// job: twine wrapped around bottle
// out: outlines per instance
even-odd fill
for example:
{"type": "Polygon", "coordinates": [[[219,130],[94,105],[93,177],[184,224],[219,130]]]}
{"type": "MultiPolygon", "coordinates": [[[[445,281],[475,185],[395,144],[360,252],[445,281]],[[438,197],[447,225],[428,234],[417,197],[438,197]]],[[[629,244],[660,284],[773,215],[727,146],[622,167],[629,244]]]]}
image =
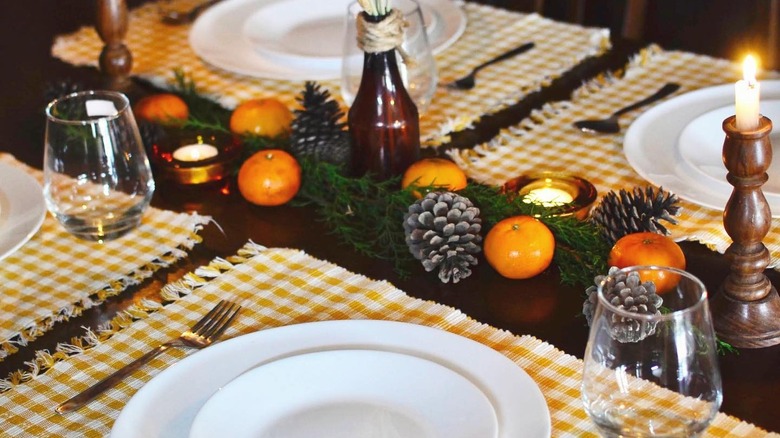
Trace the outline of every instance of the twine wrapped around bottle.
{"type": "Polygon", "coordinates": [[[378,53],[396,49],[400,55],[403,61],[407,66],[411,66],[414,62],[411,56],[402,48],[404,29],[409,25],[400,11],[396,9],[391,9],[389,13],[380,21],[374,22],[367,20],[365,14],[358,14],[357,19],[357,44],[360,49],[367,53],[378,53]]]}

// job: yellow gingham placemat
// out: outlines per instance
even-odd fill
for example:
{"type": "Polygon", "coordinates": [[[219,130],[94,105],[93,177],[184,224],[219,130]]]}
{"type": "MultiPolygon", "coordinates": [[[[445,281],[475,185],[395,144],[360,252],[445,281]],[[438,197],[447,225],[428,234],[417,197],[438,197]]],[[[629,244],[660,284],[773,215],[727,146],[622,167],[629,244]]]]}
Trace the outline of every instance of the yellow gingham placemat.
{"type": "MultiPolygon", "coordinates": [[[[449,155],[465,170],[469,177],[484,183],[500,185],[509,179],[530,172],[546,170],[570,173],[585,178],[595,185],[600,197],[612,190],[631,189],[635,186],[643,187],[649,184],[634,171],[626,159],[623,150],[623,135],[594,135],[582,133],[571,125],[576,120],[606,117],[617,109],[651,94],[667,82],[677,82],[682,86],[676,95],[704,87],[732,83],[741,77],[741,66],[727,61],[684,52],[664,51],[654,45],[639,54],[628,67],[621,78],[605,77],[586,84],[574,93],[571,101],[547,105],[517,125],[503,131],[494,139],[469,151],[449,151],[449,155]]],[[[678,225],[668,226],[674,240],[694,240],[722,253],[732,243],[722,226],[722,211],[703,207],[681,199],[682,212],[678,225]]],[[[771,267],[777,267],[780,262],[780,219],[772,219],[772,231],[763,239],[771,254],[771,267]]],[[[643,112],[639,110],[622,116],[620,121],[624,129],[643,112]]]]}
{"type": "MultiPolygon", "coordinates": [[[[528,41],[535,41],[536,47],[531,51],[483,70],[479,74],[476,88],[467,92],[438,88],[431,105],[421,119],[421,135],[424,143],[437,144],[445,140],[448,133],[465,129],[482,116],[499,110],[541,87],[571,68],[586,57],[600,53],[609,47],[609,34],[607,29],[588,28],[553,21],[534,14],[523,14],[474,3],[456,4],[452,7],[463,7],[467,16],[467,28],[457,42],[436,57],[440,85],[468,73],[476,65],[528,41]]],[[[157,3],[152,2],[132,11],[125,42],[133,54],[133,74],[163,87],[171,87],[174,69],[181,68],[191,76],[201,94],[211,97],[229,109],[249,98],[276,96],[291,107],[297,106],[295,99],[303,89],[303,82],[260,79],[232,73],[209,65],[200,60],[187,43],[190,26],[168,26],[160,23],[157,3]]],[[[58,37],[52,48],[52,55],[72,64],[96,66],[102,43],[93,27],[85,27],[74,33],[58,37]]],[[[320,81],[337,99],[341,100],[338,80],[320,81]]]]}
{"type": "MultiPolygon", "coordinates": [[[[66,319],[100,303],[106,298],[120,293],[126,286],[136,283],[149,276],[156,270],[186,256],[187,252],[200,238],[195,234],[210,218],[202,216],[176,213],[150,207],[145,213],[139,227],[121,238],[101,244],[78,239],[67,233],[52,215],[47,215],[40,230],[24,246],[0,262],[0,360],[16,350],[17,345],[23,345],[50,329],[55,322],[66,319]]],[[[22,168],[42,183],[42,172],[26,166],[8,154],[0,153],[0,161],[22,168]]]]}
{"type": "MultiPolygon", "coordinates": [[[[504,354],[525,370],[539,386],[550,408],[554,437],[597,437],[594,427],[584,411],[580,399],[580,376],[583,362],[531,336],[518,336],[475,321],[454,308],[410,297],[387,282],[371,280],[297,250],[285,249],[265,249],[250,242],[231,260],[216,260],[193,275],[167,287],[169,298],[181,297],[173,303],[135,322],[95,347],[57,363],[47,372],[26,383],[11,388],[0,396],[0,415],[7,436],[102,436],[108,434],[116,417],[131,397],[150,379],[187,354],[176,349],[164,354],[82,409],[63,416],[54,413],[55,406],[155,346],[176,336],[189,327],[221,299],[235,300],[245,307],[224,337],[232,337],[273,327],[314,321],[348,319],[377,319],[409,322],[446,330],[480,342],[504,354]]],[[[753,437],[778,436],[721,413],[704,435],[714,437],[753,437]]]]}

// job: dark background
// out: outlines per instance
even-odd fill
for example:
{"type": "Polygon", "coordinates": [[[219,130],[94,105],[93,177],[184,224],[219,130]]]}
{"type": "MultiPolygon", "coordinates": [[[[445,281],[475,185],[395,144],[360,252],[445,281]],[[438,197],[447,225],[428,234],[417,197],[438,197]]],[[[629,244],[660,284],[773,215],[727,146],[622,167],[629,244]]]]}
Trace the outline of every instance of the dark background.
{"type": "MultiPolygon", "coordinates": [[[[759,55],[763,59],[767,59],[766,54],[770,0],[646,0],[645,29],[643,40],[657,43],[665,49],[677,49],[737,60],[748,50],[759,55]]],[[[584,8],[583,24],[610,28],[615,35],[620,36],[626,0],[583,0],[584,8]]],[[[579,0],[545,0],[543,12],[545,16],[563,21],[572,21],[572,9],[579,0]]],[[[534,10],[534,0],[479,0],[483,3],[523,11],[534,10]]]]}

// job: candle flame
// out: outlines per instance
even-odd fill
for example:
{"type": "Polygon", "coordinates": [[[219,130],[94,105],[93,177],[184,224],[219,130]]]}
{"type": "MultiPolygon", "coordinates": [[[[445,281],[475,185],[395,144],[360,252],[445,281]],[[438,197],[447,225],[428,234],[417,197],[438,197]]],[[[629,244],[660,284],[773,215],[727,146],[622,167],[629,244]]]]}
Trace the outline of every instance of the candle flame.
{"type": "Polygon", "coordinates": [[[747,55],[743,63],[743,76],[744,80],[750,84],[755,84],[756,81],[757,63],[755,59],[752,55],[747,55]]]}

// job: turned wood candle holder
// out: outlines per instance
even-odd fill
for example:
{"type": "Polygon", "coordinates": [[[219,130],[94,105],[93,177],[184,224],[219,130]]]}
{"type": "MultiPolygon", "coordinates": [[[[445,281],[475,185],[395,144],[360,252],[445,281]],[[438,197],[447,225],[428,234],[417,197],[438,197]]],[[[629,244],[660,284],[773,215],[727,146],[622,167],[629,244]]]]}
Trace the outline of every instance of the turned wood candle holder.
{"type": "Polygon", "coordinates": [[[724,210],[723,219],[724,228],[734,243],[725,252],[730,262],[730,272],[719,292],[713,297],[712,307],[715,329],[720,339],[737,347],[748,348],[766,347],[780,343],[780,296],[764,274],[770,260],[769,252],[762,242],[771,227],[771,211],[761,188],[768,178],[766,171],[771,164],[772,152],[769,135],[772,129],[772,122],[762,115],[758,128],[752,131],[740,132],[736,127],[734,115],[723,121],[723,129],[726,135],[722,153],[723,161],[728,171],[727,180],[734,188],[724,210]]]}
{"type": "Polygon", "coordinates": [[[97,14],[96,31],[105,44],[99,56],[99,66],[101,71],[106,77],[107,87],[121,92],[130,86],[129,78],[132,67],[132,56],[130,51],[123,41],[128,29],[128,12],[125,0],[96,0],[97,14]]]}

